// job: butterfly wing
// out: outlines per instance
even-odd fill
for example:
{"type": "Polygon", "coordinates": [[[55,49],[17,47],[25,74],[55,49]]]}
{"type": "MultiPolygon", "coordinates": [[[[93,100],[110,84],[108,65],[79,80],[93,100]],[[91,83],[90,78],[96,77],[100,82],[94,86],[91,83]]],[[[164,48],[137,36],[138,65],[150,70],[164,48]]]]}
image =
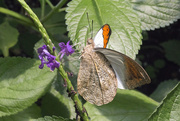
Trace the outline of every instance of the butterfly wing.
{"type": "Polygon", "coordinates": [[[111,102],[116,94],[117,86],[117,80],[114,72],[109,62],[104,56],[103,54],[94,52],[90,52],[92,53],[84,53],[81,58],[80,68],[79,70],[77,82],[77,88],[79,93],[84,99],[93,104],[95,104],[99,106],[111,102]]]}
{"type": "Polygon", "coordinates": [[[111,34],[111,30],[109,25],[108,24],[104,24],[106,25],[103,25],[99,31],[97,33],[94,39],[95,48],[99,47],[102,48],[106,48],[107,44],[108,44],[109,38],[111,34]]]}
{"type": "Polygon", "coordinates": [[[151,81],[147,73],[146,72],[139,64],[129,57],[123,54],[113,50],[101,48],[95,48],[94,50],[97,52],[99,52],[105,55],[105,56],[108,60],[113,68],[116,74],[118,81],[118,88],[123,89],[132,89],[140,86],[146,84],[150,83],[151,81]]]}

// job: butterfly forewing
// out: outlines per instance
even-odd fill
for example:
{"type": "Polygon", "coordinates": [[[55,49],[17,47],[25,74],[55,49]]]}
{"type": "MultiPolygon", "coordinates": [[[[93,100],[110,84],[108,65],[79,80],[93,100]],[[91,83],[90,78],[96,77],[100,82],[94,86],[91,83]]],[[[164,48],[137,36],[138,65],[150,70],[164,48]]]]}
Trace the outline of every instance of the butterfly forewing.
{"type": "Polygon", "coordinates": [[[78,89],[79,94],[86,100],[91,103],[95,104],[99,106],[111,102],[116,94],[117,86],[117,80],[114,72],[109,62],[104,56],[103,54],[97,52],[93,52],[93,46],[90,44],[85,47],[81,59],[80,68],[79,70],[77,83],[78,89]]]}
{"type": "Polygon", "coordinates": [[[140,86],[146,84],[150,83],[151,81],[148,75],[144,69],[136,62],[127,56],[126,55],[122,55],[124,58],[124,62],[126,69],[125,73],[126,79],[126,83],[129,89],[132,89],[140,86]]]}
{"type": "Polygon", "coordinates": [[[97,52],[99,52],[105,55],[105,56],[108,60],[112,66],[115,72],[116,72],[116,76],[120,78],[120,80],[118,80],[118,89],[119,87],[119,82],[124,87],[120,89],[132,89],[140,86],[151,82],[149,77],[145,70],[136,62],[134,60],[127,56],[123,54],[116,51],[110,50],[111,49],[98,48],[93,49],[97,52]]]}
{"type": "Polygon", "coordinates": [[[94,44],[95,46],[93,47],[98,48],[96,47],[102,48],[106,48],[107,44],[108,44],[109,38],[111,34],[111,30],[109,25],[108,24],[104,24],[106,25],[103,25],[97,33],[94,39],[94,44]]]}

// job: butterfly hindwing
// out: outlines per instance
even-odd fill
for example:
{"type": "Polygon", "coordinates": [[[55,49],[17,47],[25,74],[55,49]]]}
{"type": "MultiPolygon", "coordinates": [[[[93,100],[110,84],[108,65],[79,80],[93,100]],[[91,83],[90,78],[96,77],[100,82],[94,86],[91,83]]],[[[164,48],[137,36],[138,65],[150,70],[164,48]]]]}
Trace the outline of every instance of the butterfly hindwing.
{"type": "Polygon", "coordinates": [[[103,54],[97,52],[97,53],[92,51],[93,49],[92,45],[87,45],[84,49],[84,51],[81,58],[80,68],[79,70],[77,82],[78,90],[79,94],[86,100],[91,103],[98,105],[102,105],[111,102],[116,94],[117,86],[117,80],[114,71],[111,66],[109,62],[104,56],[103,54]]]}

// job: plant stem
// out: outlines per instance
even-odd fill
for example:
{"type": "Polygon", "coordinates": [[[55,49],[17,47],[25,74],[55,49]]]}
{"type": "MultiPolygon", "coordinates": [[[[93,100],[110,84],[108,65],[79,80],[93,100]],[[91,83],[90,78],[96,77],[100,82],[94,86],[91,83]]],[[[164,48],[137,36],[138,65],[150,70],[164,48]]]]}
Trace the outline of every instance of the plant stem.
{"type": "Polygon", "coordinates": [[[60,12],[61,12],[66,10],[66,6],[65,8],[62,8],[57,11],[60,12]]]}
{"type": "Polygon", "coordinates": [[[24,22],[29,25],[33,26],[34,25],[32,21],[28,18],[24,16],[22,16],[22,15],[8,9],[0,7],[0,13],[3,13],[14,17],[24,22]]]}
{"type": "Polygon", "coordinates": [[[52,10],[54,8],[53,4],[48,0],[46,0],[47,4],[51,7],[52,10]]]}
{"type": "Polygon", "coordinates": [[[67,1],[68,0],[61,0],[51,11],[47,14],[48,15],[44,17],[41,21],[42,23],[48,20],[53,14],[59,10],[59,8],[63,6],[67,1]]]}
{"type": "Polygon", "coordinates": [[[45,8],[45,0],[40,0],[41,6],[41,18],[45,17],[44,16],[45,8]]]}
{"type": "MultiPolygon", "coordinates": [[[[83,109],[84,109],[81,102],[78,97],[77,93],[74,90],[74,88],[70,80],[69,79],[67,74],[63,68],[62,63],[58,69],[59,73],[60,73],[64,80],[67,84],[67,89],[71,97],[71,98],[75,104],[76,107],[78,111],[78,113],[76,114],[80,115],[80,116],[83,120],[84,121],[89,121],[88,117],[86,113],[83,109]]],[[[38,18],[28,5],[26,3],[24,0],[18,0],[19,2],[24,8],[28,13],[32,19],[39,30],[41,34],[44,39],[45,43],[49,48],[51,51],[52,52],[54,46],[50,39],[49,38],[49,37],[45,29],[38,18]]],[[[57,57],[58,57],[56,53],[52,53],[57,57]]],[[[57,7],[56,9],[58,10],[57,7]]]]}

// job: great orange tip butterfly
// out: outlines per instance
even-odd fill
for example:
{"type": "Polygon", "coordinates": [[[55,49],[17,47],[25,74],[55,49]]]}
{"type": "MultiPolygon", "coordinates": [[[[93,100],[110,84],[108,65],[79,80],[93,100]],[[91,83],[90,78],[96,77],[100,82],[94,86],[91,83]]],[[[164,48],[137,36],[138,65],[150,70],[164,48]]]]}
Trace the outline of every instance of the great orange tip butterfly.
{"type": "Polygon", "coordinates": [[[109,25],[105,23],[100,29],[96,35],[94,39],[89,39],[88,38],[86,47],[85,47],[81,56],[81,60],[80,67],[78,75],[77,84],[77,88],[79,93],[84,99],[93,104],[95,104],[99,106],[111,102],[114,98],[115,97],[117,88],[122,89],[132,89],[151,82],[149,77],[145,70],[135,61],[129,57],[124,54],[121,53],[114,50],[108,49],[106,47],[108,43],[110,35],[111,35],[111,29],[109,25]]]}

